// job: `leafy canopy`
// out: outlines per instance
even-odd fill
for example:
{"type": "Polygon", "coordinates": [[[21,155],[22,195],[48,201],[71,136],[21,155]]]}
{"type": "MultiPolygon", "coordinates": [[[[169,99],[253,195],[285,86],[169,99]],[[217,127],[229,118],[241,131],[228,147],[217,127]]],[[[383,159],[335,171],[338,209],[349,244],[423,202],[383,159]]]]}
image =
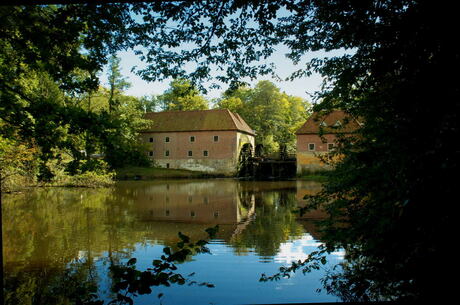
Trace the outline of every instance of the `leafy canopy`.
{"type": "MultiPolygon", "coordinates": [[[[150,65],[140,73],[147,79],[158,79],[167,72],[179,77],[194,79],[207,79],[210,67],[219,67],[218,79],[236,84],[244,78],[272,72],[270,65],[261,60],[272,54],[277,44],[285,44],[289,49],[288,57],[301,64],[304,56],[311,51],[352,50],[342,56],[316,58],[303,65],[291,77],[307,76],[315,70],[325,77],[322,91],[318,93],[316,110],[342,109],[365,122],[362,128],[354,137],[343,138],[337,153],[343,155],[320,197],[312,198],[329,211],[331,218],[327,224],[327,251],[344,247],[348,253],[342,274],[330,277],[329,287],[345,299],[367,300],[416,299],[439,296],[436,291],[451,291],[432,279],[446,277],[446,272],[438,264],[450,250],[453,227],[453,205],[450,199],[455,197],[456,183],[450,178],[458,172],[459,153],[450,143],[459,137],[459,80],[450,73],[452,67],[458,67],[460,57],[449,30],[457,27],[452,8],[427,1],[375,1],[279,1],[165,2],[135,6],[135,11],[144,16],[145,23],[139,25],[139,30],[149,33],[137,42],[147,50],[138,52],[150,65]],[[187,62],[195,62],[197,69],[190,73],[182,68],[187,62]],[[190,45],[186,50],[177,50],[183,43],[190,45]]],[[[235,99],[230,102],[239,108],[239,102],[235,99]]]]}
{"type": "Polygon", "coordinates": [[[291,152],[295,151],[295,131],[304,123],[307,118],[310,105],[308,102],[299,97],[291,96],[281,92],[272,82],[266,80],[258,82],[254,88],[242,87],[225,92],[221,98],[217,101],[216,106],[221,109],[228,109],[241,115],[244,120],[256,131],[256,144],[262,144],[265,151],[269,153],[277,151],[281,145],[286,145],[291,152]]]}
{"type": "Polygon", "coordinates": [[[199,91],[190,81],[183,79],[175,79],[170,84],[170,88],[165,91],[162,95],[157,96],[157,102],[164,111],[175,110],[187,111],[188,110],[205,110],[209,108],[207,100],[201,95],[199,91]]]}

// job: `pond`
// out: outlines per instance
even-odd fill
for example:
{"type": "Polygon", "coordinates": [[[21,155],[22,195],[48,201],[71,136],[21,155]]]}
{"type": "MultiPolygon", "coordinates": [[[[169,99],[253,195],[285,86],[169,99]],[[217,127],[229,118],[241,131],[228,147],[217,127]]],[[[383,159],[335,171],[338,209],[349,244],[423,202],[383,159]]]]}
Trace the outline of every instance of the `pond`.
{"type": "Polygon", "coordinates": [[[124,263],[134,256],[137,260],[136,268],[142,270],[152,267],[152,261],[162,256],[165,245],[172,248],[180,241],[178,231],[195,240],[206,238],[205,229],[219,224],[218,235],[208,243],[209,253],[195,254],[179,265],[177,272],[189,276],[187,284],[152,287],[153,293],[134,297],[135,304],[255,304],[305,302],[335,302],[337,298],[317,289],[322,288],[320,280],[328,268],[343,259],[343,252],[332,253],[329,257],[330,263],[319,270],[308,274],[296,273],[291,278],[273,282],[258,282],[262,274],[271,275],[294,260],[304,259],[321,244],[315,221],[323,216],[319,211],[301,217],[293,211],[303,203],[303,195],[319,192],[320,183],[308,181],[251,182],[228,179],[203,180],[121,181],[111,188],[93,189],[71,188],[37,188],[23,194],[5,195],[3,199],[4,268],[5,304],[67,304],[77,296],[94,294],[106,304],[115,297],[111,289],[113,281],[109,266],[114,263],[124,263]],[[213,288],[190,284],[194,282],[212,283],[213,288]]]}

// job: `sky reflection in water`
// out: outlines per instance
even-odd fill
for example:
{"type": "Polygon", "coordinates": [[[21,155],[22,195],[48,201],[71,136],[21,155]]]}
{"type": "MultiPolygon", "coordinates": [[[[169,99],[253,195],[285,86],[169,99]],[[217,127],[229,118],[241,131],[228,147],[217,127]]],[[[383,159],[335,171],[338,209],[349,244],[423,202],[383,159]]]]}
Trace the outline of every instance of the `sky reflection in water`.
{"type": "MultiPolygon", "coordinates": [[[[322,287],[319,280],[324,273],[324,269],[306,275],[294,274],[291,278],[276,282],[260,283],[259,279],[262,273],[269,275],[275,273],[280,266],[288,264],[292,261],[304,259],[321,244],[320,237],[311,218],[321,217],[321,213],[314,213],[299,219],[298,215],[292,212],[302,201],[303,195],[317,192],[320,188],[319,183],[300,181],[270,182],[242,182],[223,179],[219,180],[195,180],[138,182],[121,182],[111,189],[37,189],[27,194],[6,196],[3,210],[6,286],[8,290],[7,300],[12,301],[20,297],[35,295],[34,300],[55,301],[57,296],[46,296],[46,293],[63,293],[61,299],[65,299],[65,289],[59,289],[59,274],[69,269],[83,282],[97,284],[99,297],[108,302],[112,296],[110,291],[111,280],[108,268],[111,262],[124,262],[130,257],[137,257],[137,268],[142,270],[151,267],[152,260],[161,256],[164,246],[174,246],[179,240],[176,234],[180,231],[195,240],[206,237],[204,229],[216,224],[220,225],[219,235],[208,244],[212,254],[201,254],[194,256],[187,262],[179,265],[179,272],[185,275],[194,273],[190,281],[214,283],[215,288],[192,286],[153,287],[153,294],[136,297],[135,304],[160,304],[157,294],[162,293],[161,304],[229,304],[307,302],[329,302],[338,300],[333,296],[315,290],[322,287]],[[37,294],[44,294],[38,299],[37,294]]],[[[344,257],[342,252],[330,254],[331,263],[336,263],[344,257]]]]}

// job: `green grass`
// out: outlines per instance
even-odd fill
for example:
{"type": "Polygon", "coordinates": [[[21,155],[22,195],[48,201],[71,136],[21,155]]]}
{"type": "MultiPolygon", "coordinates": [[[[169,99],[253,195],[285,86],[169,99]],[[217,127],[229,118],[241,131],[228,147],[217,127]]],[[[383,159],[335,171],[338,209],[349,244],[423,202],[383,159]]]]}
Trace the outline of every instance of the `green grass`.
{"type": "Polygon", "coordinates": [[[131,167],[133,166],[121,168],[116,170],[116,178],[119,180],[134,180],[132,179],[150,180],[160,178],[166,179],[169,178],[194,178],[217,177],[224,177],[224,175],[219,174],[212,174],[194,171],[176,169],[172,169],[149,167],[131,167]]]}
{"type": "Polygon", "coordinates": [[[319,173],[315,174],[308,174],[297,176],[297,179],[300,180],[314,181],[321,182],[326,182],[327,180],[327,176],[323,174],[319,173]]]}

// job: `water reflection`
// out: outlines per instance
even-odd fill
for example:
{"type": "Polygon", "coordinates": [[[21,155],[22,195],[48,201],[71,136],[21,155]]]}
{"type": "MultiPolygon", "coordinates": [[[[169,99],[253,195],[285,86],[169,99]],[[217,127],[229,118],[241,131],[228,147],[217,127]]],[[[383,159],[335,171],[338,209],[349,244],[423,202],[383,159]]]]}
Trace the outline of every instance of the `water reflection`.
{"type": "MultiPolygon", "coordinates": [[[[226,266],[221,273],[222,277],[231,276],[231,270],[239,267],[242,262],[250,264],[247,270],[240,270],[240,277],[255,278],[247,285],[259,289],[266,289],[266,301],[274,302],[297,296],[300,301],[305,301],[305,286],[289,288],[285,294],[271,293],[274,288],[267,284],[261,284],[256,281],[260,273],[274,271],[281,264],[304,257],[306,248],[314,250],[320,238],[312,222],[300,219],[292,210],[302,203],[304,192],[317,192],[321,186],[317,183],[296,181],[274,182],[240,182],[232,180],[184,180],[180,181],[121,182],[111,189],[76,189],[50,188],[36,189],[23,194],[5,196],[3,208],[4,258],[6,296],[5,304],[56,304],[88,299],[96,292],[99,298],[107,300],[114,296],[110,293],[111,279],[107,266],[134,256],[145,260],[145,267],[160,255],[163,246],[174,246],[179,240],[177,232],[183,232],[195,240],[207,237],[204,229],[215,224],[220,226],[219,237],[210,244],[214,256],[196,256],[189,265],[191,269],[198,264],[205,281],[211,281],[216,268],[226,266]],[[223,261],[211,270],[213,257],[222,257],[223,261]]],[[[220,286],[223,290],[232,292],[241,284],[239,280],[227,279],[220,286]]],[[[246,296],[242,299],[221,299],[219,303],[247,303],[254,297],[257,302],[262,302],[260,296],[246,296]]],[[[171,304],[181,302],[175,291],[171,291],[171,304]]],[[[321,295],[316,301],[331,301],[327,296],[321,295]]],[[[200,291],[210,298],[212,293],[200,291]]],[[[218,277],[213,280],[219,283],[222,278],[218,277]]],[[[317,281],[313,291],[320,286],[317,281]]],[[[137,303],[145,302],[140,298],[137,303]]]]}
{"type": "Polygon", "coordinates": [[[238,184],[233,183],[205,182],[201,182],[189,183],[183,182],[181,183],[170,183],[150,186],[138,185],[136,190],[133,194],[133,199],[136,201],[135,210],[139,219],[146,221],[159,221],[215,224],[234,224],[245,220],[254,213],[254,196],[241,196],[238,184]]]}

